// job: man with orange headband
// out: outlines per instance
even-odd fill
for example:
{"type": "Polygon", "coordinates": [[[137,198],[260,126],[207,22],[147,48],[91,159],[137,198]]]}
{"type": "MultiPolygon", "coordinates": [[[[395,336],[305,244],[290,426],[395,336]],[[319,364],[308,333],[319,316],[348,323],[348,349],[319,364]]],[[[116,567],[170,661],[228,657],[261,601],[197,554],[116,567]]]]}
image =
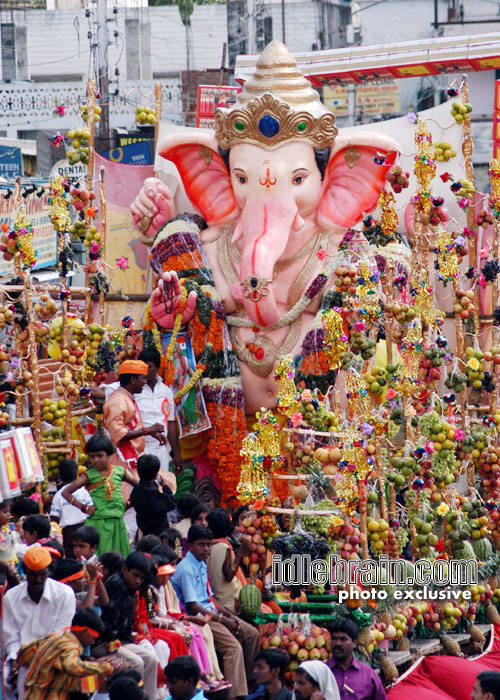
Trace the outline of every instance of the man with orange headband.
{"type": "Polygon", "coordinates": [[[100,618],[93,610],[85,609],[74,614],[70,628],[58,633],[48,635],[22,646],[18,654],[18,666],[28,667],[25,683],[25,700],[69,700],[71,693],[94,689],[97,675],[109,675],[113,670],[111,663],[82,661],[81,657],[84,647],[94,644],[104,629],[104,625],[100,618]]]}
{"type": "MultiPolygon", "coordinates": [[[[17,675],[17,665],[16,658],[20,647],[50,633],[57,632],[70,625],[76,608],[75,596],[71,588],[49,578],[49,568],[52,562],[51,554],[45,547],[31,546],[25,553],[22,565],[27,580],[6,592],[4,599],[4,615],[3,620],[7,670],[5,676],[8,686],[5,698],[14,698],[13,689],[17,675]]],[[[25,669],[21,669],[17,680],[19,699],[24,700],[24,679],[26,675],[25,669]]]]}
{"type": "Polygon", "coordinates": [[[126,360],[120,364],[118,371],[120,388],[113,392],[103,406],[104,423],[112,441],[118,449],[118,455],[129,468],[135,469],[137,457],[145,450],[145,435],[158,435],[160,440],[166,441],[163,424],[156,424],[148,428],[144,428],[140,412],[134,397],[142,392],[143,388],[147,381],[148,365],[144,362],[136,360],[126,360]]]}

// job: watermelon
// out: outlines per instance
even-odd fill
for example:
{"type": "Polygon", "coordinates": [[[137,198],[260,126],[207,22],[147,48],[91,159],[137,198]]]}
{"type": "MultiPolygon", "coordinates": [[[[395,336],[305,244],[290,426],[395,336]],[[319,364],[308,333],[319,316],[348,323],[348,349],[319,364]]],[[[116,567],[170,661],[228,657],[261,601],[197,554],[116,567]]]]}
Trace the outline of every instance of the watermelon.
{"type": "Polygon", "coordinates": [[[482,537],[472,541],[472,546],[476,555],[478,560],[484,562],[488,560],[491,556],[493,552],[492,544],[486,537],[482,537]]]}
{"type": "Polygon", "coordinates": [[[254,583],[249,583],[242,588],[239,595],[240,609],[241,614],[246,617],[251,618],[255,617],[259,613],[262,602],[262,596],[258,587],[254,583]]]}
{"type": "Polygon", "coordinates": [[[452,546],[453,554],[454,558],[458,560],[476,560],[476,555],[474,550],[470,542],[466,541],[461,541],[459,542],[452,542],[452,546]]]}

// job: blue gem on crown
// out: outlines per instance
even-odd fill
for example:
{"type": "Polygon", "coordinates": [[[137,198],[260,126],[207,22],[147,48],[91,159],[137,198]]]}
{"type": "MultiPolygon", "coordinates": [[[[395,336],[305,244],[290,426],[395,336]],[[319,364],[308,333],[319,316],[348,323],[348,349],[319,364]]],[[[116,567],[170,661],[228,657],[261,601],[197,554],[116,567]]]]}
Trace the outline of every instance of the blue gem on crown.
{"type": "Polygon", "coordinates": [[[280,130],[280,126],[278,120],[272,116],[268,114],[266,114],[259,120],[258,125],[259,130],[261,134],[267,138],[271,138],[278,134],[280,130]]]}

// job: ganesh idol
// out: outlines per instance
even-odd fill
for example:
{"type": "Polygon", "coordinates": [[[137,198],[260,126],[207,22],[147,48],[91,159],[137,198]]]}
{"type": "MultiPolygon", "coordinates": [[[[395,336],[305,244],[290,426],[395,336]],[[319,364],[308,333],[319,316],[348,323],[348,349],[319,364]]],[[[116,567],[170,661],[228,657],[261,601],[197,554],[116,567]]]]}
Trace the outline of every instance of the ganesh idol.
{"type": "Polygon", "coordinates": [[[194,355],[193,377],[200,381],[213,433],[219,430],[208,451],[219,478],[234,466],[224,462],[223,450],[237,447],[238,438],[231,439],[231,430],[239,425],[241,434],[245,429],[244,416],[276,407],[276,365],[283,356],[291,354],[295,358],[296,376],[306,387],[324,390],[335,381],[321,353],[322,332],[314,317],[332,302],[332,264],[344,233],[375,208],[389,168],[398,156],[398,144],[391,138],[367,131],[343,137],[337,130],[334,115],[326,109],[284,45],[274,40],[263,51],[252,77],[245,84],[234,105],[215,111],[215,131],[198,130],[170,135],[159,144],[158,153],[175,164],[189,200],[199,215],[175,213],[174,197],[168,187],[158,179],[148,178],[132,206],[132,218],[143,240],[152,243],[151,264],[160,278],[148,304],[146,324],[165,358],[167,371],[176,334],[187,333],[194,355]]]}

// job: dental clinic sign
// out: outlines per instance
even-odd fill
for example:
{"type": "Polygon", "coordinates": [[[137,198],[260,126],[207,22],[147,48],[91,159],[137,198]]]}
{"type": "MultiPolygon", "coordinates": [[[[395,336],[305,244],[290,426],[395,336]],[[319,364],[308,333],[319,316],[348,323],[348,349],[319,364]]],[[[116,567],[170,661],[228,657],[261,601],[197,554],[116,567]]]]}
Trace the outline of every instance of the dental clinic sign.
{"type": "Polygon", "coordinates": [[[20,148],[3,145],[0,145],[0,176],[7,180],[14,179],[19,176],[22,176],[22,153],[20,148]]]}

